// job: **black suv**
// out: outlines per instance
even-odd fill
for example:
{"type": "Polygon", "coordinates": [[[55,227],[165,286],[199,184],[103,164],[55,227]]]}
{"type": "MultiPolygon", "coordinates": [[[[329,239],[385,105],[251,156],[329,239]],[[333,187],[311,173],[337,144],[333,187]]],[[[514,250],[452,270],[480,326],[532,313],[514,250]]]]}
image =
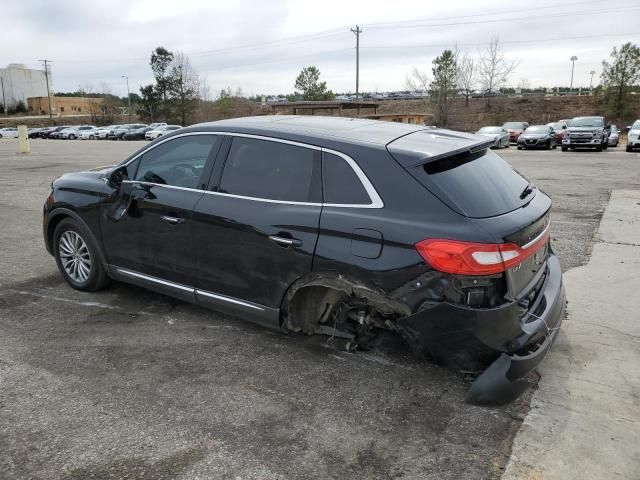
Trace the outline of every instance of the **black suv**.
{"type": "Polygon", "coordinates": [[[70,173],[55,180],[44,207],[44,236],[47,249],[55,257],[59,270],[72,288],[96,291],[113,279],[139,285],[277,329],[332,335],[351,347],[370,345],[380,328],[399,332],[417,353],[439,361],[471,357],[494,362],[472,384],[468,399],[473,402],[506,402],[516,397],[526,385],[521,379],[541,361],[554,340],[563,316],[565,301],[560,265],[550,246],[549,221],[551,200],[489,149],[493,140],[468,134],[395,123],[344,118],[279,116],[228,120],[193,126],[159,138],[114,167],[97,171],[70,173]]]}

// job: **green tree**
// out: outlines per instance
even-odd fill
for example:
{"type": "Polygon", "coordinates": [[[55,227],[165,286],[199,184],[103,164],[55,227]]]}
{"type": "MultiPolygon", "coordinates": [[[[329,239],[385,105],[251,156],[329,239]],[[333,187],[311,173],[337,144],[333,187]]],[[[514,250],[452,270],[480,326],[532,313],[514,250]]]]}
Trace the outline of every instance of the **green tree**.
{"type": "Polygon", "coordinates": [[[440,126],[446,126],[448,119],[448,113],[452,97],[457,83],[458,71],[455,53],[450,50],[444,50],[442,54],[434,59],[432,68],[433,78],[430,84],[430,93],[431,99],[435,106],[435,115],[436,123],[440,126]]]}
{"type": "Polygon", "coordinates": [[[150,64],[156,83],[155,87],[161,102],[158,109],[159,113],[167,117],[170,113],[170,105],[169,100],[171,85],[173,78],[171,72],[171,65],[174,59],[174,54],[163,47],[159,46],[151,53],[150,64]]]}
{"type": "Polygon", "coordinates": [[[602,63],[603,71],[601,75],[602,84],[607,88],[607,95],[612,104],[615,115],[619,118],[623,113],[626,97],[632,86],[640,81],[640,48],[636,45],[628,42],[618,49],[614,47],[611,53],[611,64],[604,59],[602,63]]]}
{"type": "Polygon", "coordinates": [[[161,99],[155,85],[149,84],[149,85],[140,87],[140,98],[136,105],[138,105],[137,112],[141,119],[153,122],[156,118],[156,114],[161,102],[161,99]]]}
{"type": "Polygon", "coordinates": [[[303,100],[332,100],[335,96],[333,92],[327,89],[326,82],[320,82],[320,71],[314,66],[310,66],[302,69],[295,82],[295,88],[302,96],[303,100]]]}

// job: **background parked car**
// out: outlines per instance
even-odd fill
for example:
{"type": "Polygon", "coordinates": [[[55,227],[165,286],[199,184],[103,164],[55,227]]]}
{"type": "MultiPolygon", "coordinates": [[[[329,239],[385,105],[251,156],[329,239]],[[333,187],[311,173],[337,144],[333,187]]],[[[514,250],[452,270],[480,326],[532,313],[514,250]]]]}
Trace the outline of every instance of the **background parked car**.
{"type": "Polygon", "coordinates": [[[519,150],[523,149],[536,148],[556,149],[557,145],[556,138],[556,133],[553,128],[547,125],[534,125],[529,127],[518,137],[517,149],[519,150]]]}
{"type": "Polygon", "coordinates": [[[137,129],[146,127],[146,124],[125,124],[114,129],[110,132],[107,138],[114,140],[122,140],[125,134],[137,129]]]}
{"type": "Polygon", "coordinates": [[[95,129],[97,127],[85,125],[77,126],[70,127],[61,131],[58,137],[62,139],[68,139],[73,140],[78,139],[82,131],[90,131],[95,129]]]}
{"type": "Polygon", "coordinates": [[[586,117],[576,117],[571,120],[562,141],[562,151],[565,152],[570,149],[581,148],[593,148],[597,151],[601,151],[608,148],[608,139],[610,127],[603,116],[588,116],[586,117]]]}
{"type": "Polygon", "coordinates": [[[107,138],[110,131],[118,127],[118,125],[109,125],[111,126],[101,127],[97,128],[95,132],[95,138],[98,139],[105,139],[107,138]]]}
{"type": "Polygon", "coordinates": [[[556,142],[557,144],[561,144],[564,133],[568,125],[568,123],[561,120],[562,121],[548,123],[547,126],[553,128],[556,134],[556,142]]]}
{"type": "Polygon", "coordinates": [[[182,128],[182,126],[178,125],[167,125],[157,129],[151,130],[145,133],[145,139],[152,140],[157,138],[163,135],[182,128]]]}
{"type": "Polygon", "coordinates": [[[18,137],[18,133],[17,128],[9,127],[5,128],[0,129],[0,138],[16,138],[18,137]]]}
{"type": "Polygon", "coordinates": [[[145,127],[129,131],[129,132],[124,134],[123,139],[124,140],[144,140],[146,132],[150,131],[154,128],[150,126],[146,127],[145,127]]]}
{"type": "Polygon", "coordinates": [[[66,125],[65,126],[61,126],[55,127],[52,131],[48,133],[48,137],[46,138],[53,139],[59,139],[60,137],[60,133],[64,130],[71,127],[72,126],[66,125]]]}
{"type": "Polygon", "coordinates": [[[503,128],[509,132],[510,136],[510,143],[516,143],[519,137],[529,126],[528,122],[523,122],[517,121],[519,122],[507,122],[502,125],[502,129],[503,128]]]}
{"type": "Polygon", "coordinates": [[[49,138],[49,134],[54,131],[57,127],[46,127],[39,131],[39,137],[44,139],[49,138]]]}
{"type": "Polygon", "coordinates": [[[41,127],[39,128],[29,128],[28,131],[28,138],[32,139],[35,138],[39,138],[39,132],[44,129],[41,127]]]}
{"type": "Polygon", "coordinates": [[[499,126],[487,126],[479,129],[475,134],[478,135],[491,138],[494,140],[494,144],[491,148],[499,148],[504,147],[508,148],[510,143],[510,136],[508,132],[503,128],[499,126]]]}
{"type": "Polygon", "coordinates": [[[626,151],[631,152],[635,148],[640,147],[640,120],[636,120],[631,127],[628,132],[627,141],[626,151]]]}
{"type": "Polygon", "coordinates": [[[155,122],[157,123],[152,123],[147,126],[151,127],[152,129],[156,129],[160,127],[167,126],[167,123],[163,122],[155,122]]]}
{"type": "Polygon", "coordinates": [[[92,140],[96,139],[96,133],[98,129],[97,127],[92,127],[79,131],[79,137],[77,138],[84,140],[88,140],[86,139],[92,140]]]}
{"type": "Polygon", "coordinates": [[[610,131],[608,139],[608,145],[613,147],[617,147],[619,142],[619,131],[616,125],[611,125],[610,127],[610,131]]]}

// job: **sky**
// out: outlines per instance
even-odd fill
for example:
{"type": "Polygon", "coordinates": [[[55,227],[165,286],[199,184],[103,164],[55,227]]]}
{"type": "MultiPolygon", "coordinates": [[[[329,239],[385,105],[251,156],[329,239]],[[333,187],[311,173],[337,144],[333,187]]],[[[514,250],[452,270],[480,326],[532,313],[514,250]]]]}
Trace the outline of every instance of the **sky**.
{"type": "Polygon", "coordinates": [[[315,65],[321,70],[321,78],[333,92],[355,91],[355,35],[349,30],[360,25],[360,91],[392,91],[406,88],[406,77],[415,68],[431,74],[431,61],[447,47],[477,57],[496,34],[507,58],[519,64],[509,80],[511,87],[524,82],[532,87],[566,85],[570,83],[572,55],[576,55],[574,86],[589,87],[591,70],[595,70],[594,85],[599,82],[602,60],[609,58],[612,47],[630,41],[640,44],[640,3],[636,0],[541,0],[520,2],[499,0],[452,1],[412,0],[324,0],[317,2],[297,0],[111,0],[104,2],[65,0],[23,0],[4,3],[0,9],[0,67],[10,63],[24,63],[30,68],[41,68],[39,58],[52,60],[53,89],[60,92],[82,88],[101,92],[105,87],[116,95],[127,95],[126,81],[121,75],[128,76],[131,93],[154,80],[149,65],[150,52],[157,46],[185,53],[214,99],[221,88],[242,89],[243,95],[293,93],[296,76],[304,66],[315,65]]]}

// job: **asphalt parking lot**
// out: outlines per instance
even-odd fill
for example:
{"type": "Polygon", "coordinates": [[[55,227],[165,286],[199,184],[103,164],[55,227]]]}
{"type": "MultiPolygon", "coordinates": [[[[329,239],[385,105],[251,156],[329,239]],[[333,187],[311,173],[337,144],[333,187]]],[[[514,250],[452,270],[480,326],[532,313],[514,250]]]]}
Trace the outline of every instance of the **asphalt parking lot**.
{"type": "MultiPolygon", "coordinates": [[[[391,339],[378,351],[352,354],[336,350],[323,339],[281,335],[131,286],[116,284],[104,292],[89,294],[74,291],[61,281],[52,258],[45,252],[41,232],[41,208],[51,180],[63,172],[114,164],[145,143],[135,142],[33,140],[30,155],[17,155],[17,142],[0,140],[0,391],[0,470],[2,479],[171,478],[287,479],[292,478],[397,478],[472,479],[499,478],[509,457],[512,441],[528,409],[528,394],[506,407],[476,407],[463,403],[470,380],[465,373],[441,368],[413,358],[402,344],[391,339]]],[[[612,189],[640,189],[640,155],[620,147],[603,152],[517,151],[513,148],[497,152],[553,198],[552,239],[564,270],[584,264],[591,250],[595,232],[612,189]]]]}

